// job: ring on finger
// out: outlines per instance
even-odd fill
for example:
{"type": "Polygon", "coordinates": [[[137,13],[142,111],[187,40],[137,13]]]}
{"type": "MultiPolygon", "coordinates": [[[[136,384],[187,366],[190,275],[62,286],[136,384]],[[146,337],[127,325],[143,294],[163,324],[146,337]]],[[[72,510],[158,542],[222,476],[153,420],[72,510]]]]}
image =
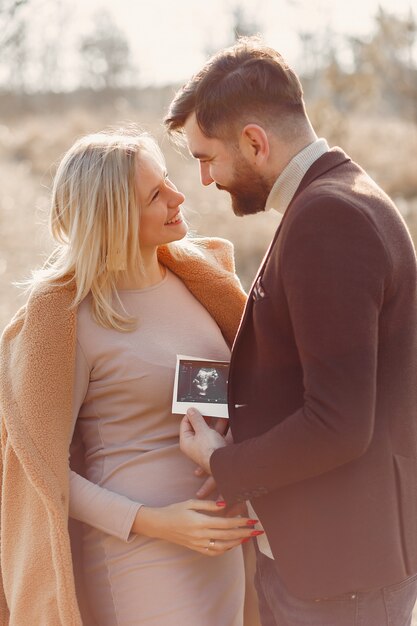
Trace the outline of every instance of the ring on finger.
{"type": "Polygon", "coordinates": [[[213,549],[215,545],[215,541],[214,539],[210,539],[209,542],[208,547],[207,545],[206,550],[213,549]]]}

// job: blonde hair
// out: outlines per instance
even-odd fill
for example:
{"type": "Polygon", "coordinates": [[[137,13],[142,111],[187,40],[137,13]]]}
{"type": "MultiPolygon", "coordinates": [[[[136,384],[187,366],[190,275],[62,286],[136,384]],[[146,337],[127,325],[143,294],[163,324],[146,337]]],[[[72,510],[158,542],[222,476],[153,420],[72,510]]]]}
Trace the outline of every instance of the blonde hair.
{"type": "Polygon", "coordinates": [[[137,164],[141,154],[145,152],[164,164],[163,155],[153,138],[135,128],[96,133],[80,138],[66,153],[59,165],[53,182],[50,216],[50,231],[57,245],[43,268],[32,273],[31,288],[42,283],[57,284],[75,284],[75,294],[73,304],[75,308],[91,291],[93,319],[102,326],[123,331],[133,330],[137,321],[126,313],[118,295],[116,284],[122,270],[132,277],[136,272],[144,273],[139,244],[140,207],[136,189],[137,164]],[[118,311],[114,305],[116,301],[120,306],[118,311]]]}

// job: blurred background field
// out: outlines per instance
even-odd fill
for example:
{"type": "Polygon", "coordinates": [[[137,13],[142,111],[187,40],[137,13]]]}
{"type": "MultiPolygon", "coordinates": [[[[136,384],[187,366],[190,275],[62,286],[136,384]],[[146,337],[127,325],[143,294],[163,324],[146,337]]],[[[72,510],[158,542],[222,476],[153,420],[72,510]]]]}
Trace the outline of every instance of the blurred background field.
{"type": "MultiPolygon", "coordinates": [[[[52,244],[47,231],[49,192],[56,165],[65,151],[78,136],[114,125],[135,122],[156,136],[165,154],[171,178],[186,195],[187,216],[191,227],[196,233],[226,237],[234,242],[238,274],[247,289],[279,221],[279,216],[274,212],[243,218],[233,216],[227,194],[200,185],[197,165],[186,154],[173,147],[164,133],[161,120],[182,77],[181,71],[172,72],[172,84],[158,79],[158,72],[153,69],[155,81],[150,80],[146,56],[134,57],[132,40],[109,3],[93,2],[95,10],[85,22],[74,24],[74,11],[69,11],[66,0],[0,0],[0,331],[25,299],[12,283],[26,278],[31,269],[41,265],[52,244]],[[72,43],[64,55],[63,44],[71,26],[73,33],[72,43]]],[[[326,137],[331,145],[339,145],[364,167],[396,202],[417,242],[417,25],[411,2],[398,11],[399,1],[388,9],[381,4],[369,18],[367,32],[332,32],[332,23],[324,21],[313,29],[308,18],[293,27],[298,46],[294,64],[302,77],[309,114],[319,135],[326,137]]],[[[280,46],[271,33],[267,39],[267,10],[273,5],[267,0],[258,3],[227,0],[218,16],[218,24],[223,23],[222,39],[214,37],[214,28],[199,44],[195,69],[217,47],[231,43],[236,35],[260,32],[271,45],[280,46]]],[[[298,11],[297,15],[312,15],[312,5],[306,2],[287,2],[278,3],[298,11]]],[[[131,19],[140,18],[140,3],[123,3],[132,9],[131,19]]],[[[160,24],[153,22],[146,27],[158,38],[160,24]]],[[[332,3],[321,0],[322,17],[332,3]]],[[[178,11],[192,5],[183,0],[178,11]]],[[[194,2],[194,25],[198,23],[194,2]]],[[[165,49],[165,62],[171,50],[165,49]]],[[[179,20],[171,28],[179,29],[179,20]]]]}

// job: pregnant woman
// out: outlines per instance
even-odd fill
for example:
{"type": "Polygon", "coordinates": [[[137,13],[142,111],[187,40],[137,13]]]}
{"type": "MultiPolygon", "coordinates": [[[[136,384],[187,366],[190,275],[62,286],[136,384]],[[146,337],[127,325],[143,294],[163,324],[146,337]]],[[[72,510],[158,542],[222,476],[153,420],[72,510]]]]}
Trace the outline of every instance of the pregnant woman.
{"type": "Polygon", "coordinates": [[[5,331],[1,347],[2,480],[1,551],[2,574],[1,613],[11,624],[35,624],[101,626],[241,626],[243,621],[244,571],[240,544],[252,536],[254,521],[242,516],[226,516],[223,501],[193,499],[204,481],[178,447],[180,416],[171,413],[174,373],[177,354],[227,361],[245,298],[234,270],[231,245],[221,240],[190,241],[181,211],[184,197],[169,179],[160,150],[152,138],[132,129],[91,135],[78,140],[63,158],[54,180],[50,228],[58,245],[44,268],[33,275],[29,299],[5,331]]]}

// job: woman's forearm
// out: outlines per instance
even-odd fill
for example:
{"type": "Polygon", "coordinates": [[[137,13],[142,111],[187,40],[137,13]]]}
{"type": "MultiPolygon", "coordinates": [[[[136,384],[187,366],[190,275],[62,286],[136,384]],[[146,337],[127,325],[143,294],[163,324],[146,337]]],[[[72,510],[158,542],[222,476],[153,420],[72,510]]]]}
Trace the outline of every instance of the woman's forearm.
{"type": "Polygon", "coordinates": [[[114,492],[92,482],[70,469],[70,479],[69,516],[73,518],[118,538],[125,542],[131,539],[132,526],[141,504],[132,500],[125,496],[114,492]]]}

